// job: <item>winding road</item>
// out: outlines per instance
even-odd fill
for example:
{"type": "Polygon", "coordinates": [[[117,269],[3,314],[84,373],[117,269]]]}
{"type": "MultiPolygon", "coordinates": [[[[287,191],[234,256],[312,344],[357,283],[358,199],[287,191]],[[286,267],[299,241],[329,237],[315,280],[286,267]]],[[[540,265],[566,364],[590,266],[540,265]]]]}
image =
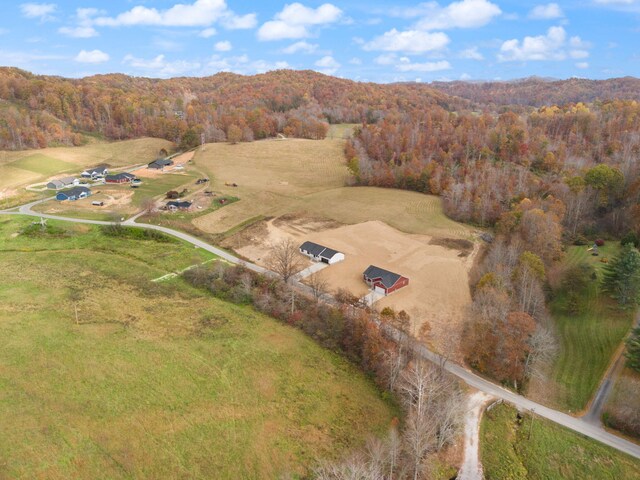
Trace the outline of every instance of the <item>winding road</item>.
{"type": "MultiPolygon", "coordinates": [[[[411,345],[415,355],[425,360],[438,364],[473,388],[514,405],[519,409],[529,411],[536,415],[547,419],[634,457],[640,460],[640,445],[634,443],[606,431],[599,423],[576,417],[554,410],[501,387],[479,376],[462,366],[451,362],[446,358],[430,350],[424,345],[414,340],[404,333],[386,324],[381,324],[387,333],[398,341],[403,341],[411,345]]],[[[121,223],[122,225],[131,226],[159,231],[189,243],[212,253],[233,264],[242,265],[251,270],[263,274],[274,275],[274,273],[264,268],[236,257],[199,239],[185,233],[161,226],[135,222],[141,213],[121,223]]],[[[113,222],[79,219],[38,213],[32,210],[33,206],[52,198],[47,198],[7,210],[0,211],[0,214],[24,215],[78,223],[100,225],[113,225],[113,222]]],[[[309,287],[299,282],[294,282],[297,286],[308,292],[309,287]]]]}

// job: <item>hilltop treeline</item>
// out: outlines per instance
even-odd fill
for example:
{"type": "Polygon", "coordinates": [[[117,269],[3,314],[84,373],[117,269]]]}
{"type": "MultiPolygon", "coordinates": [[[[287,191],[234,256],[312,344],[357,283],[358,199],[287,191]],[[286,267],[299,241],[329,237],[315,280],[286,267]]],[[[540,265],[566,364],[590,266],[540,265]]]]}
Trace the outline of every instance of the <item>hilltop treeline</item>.
{"type": "Polygon", "coordinates": [[[517,81],[505,82],[432,82],[430,86],[444,93],[468,99],[479,104],[491,104],[499,108],[503,106],[529,106],[538,107],[583,102],[607,101],[616,99],[627,100],[640,100],[640,79],[628,77],[603,80],[594,80],[579,78],[573,78],[566,80],[547,80],[539,78],[529,78],[517,81]]]}
{"type": "Polygon", "coordinates": [[[93,76],[81,79],[39,76],[17,69],[0,68],[0,148],[9,149],[35,148],[61,144],[80,144],[83,140],[82,133],[97,133],[109,139],[124,139],[148,136],[163,138],[176,142],[199,143],[201,132],[207,141],[248,141],[270,137],[281,133],[287,136],[315,139],[324,138],[329,123],[373,123],[391,111],[407,112],[428,109],[437,104],[445,108],[454,108],[462,102],[435,91],[425,85],[381,85],[355,82],[326,76],[315,72],[282,70],[249,77],[224,72],[207,78],[179,78],[164,80],[133,77],[118,74],[93,76]]]}

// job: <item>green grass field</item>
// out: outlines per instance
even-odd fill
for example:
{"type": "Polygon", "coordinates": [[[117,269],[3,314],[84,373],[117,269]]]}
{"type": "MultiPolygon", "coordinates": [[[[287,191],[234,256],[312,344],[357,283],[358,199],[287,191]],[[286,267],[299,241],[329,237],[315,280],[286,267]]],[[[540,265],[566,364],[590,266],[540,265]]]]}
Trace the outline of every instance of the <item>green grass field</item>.
{"type": "Polygon", "coordinates": [[[557,480],[580,479],[606,479],[629,480],[640,478],[640,461],[612,449],[586,437],[577,434],[546,420],[536,417],[531,425],[531,416],[525,415],[518,420],[516,409],[506,405],[498,405],[484,415],[481,425],[480,438],[481,459],[486,480],[557,480]]]}
{"type": "Polygon", "coordinates": [[[365,377],[342,358],[318,347],[300,332],[244,307],[227,304],[189,286],[180,279],[155,284],[149,280],[212,257],[205,252],[182,243],[107,236],[97,227],[50,221],[50,233],[19,234],[34,219],[21,217],[0,217],[0,335],[3,345],[0,351],[0,460],[0,478],[95,479],[140,478],[276,478],[286,474],[302,476],[318,457],[337,457],[360,445],[368,435],[383,432],[396,412],[365,377]]]}
{"type": "Polygon", "coordinates": [[[152,198],[163,195],[170,190],[181,190],[183,187],[191,189],[196,188],[192,185],[198,174],[186,170],[183,174],[165,174],[152,178],[144,178],[142,185],[135,189],[132,204],[138,208],[145,199],[152,198]]]}
{"type": "Polygon", "coordinates": [[[561,291],[557,292],[550,306],[559,336],[560,345],[559,354],[552,371],[552,378],[555,385],[555,406],[574,412],[583,410],[596,390],[615,352],[632,324],[633,312],[620,310],[614,301],[601,294],[599,284],[602,268],[606,265],[599,260],[603,258],[613,258],[620,249],[619,243],[611,242],[600,249],[600,257],[592,257],[584,246],[570,247],[567,252],[565,261],[571,266],[584,262],[592,264],[598,272],[599,279],[592,284],[581,300],[583,307],[580,314],[569,314],[566,309],[567,296],[561,291]]]}
{"type": "Polygon", "coordinates": [[[8,166],[25,170],[46,176],[68,172],[72,171],[78,167],[75,164],[63,161],[56,158],[41,154],[32,154],[9,163],[8,166]]]}

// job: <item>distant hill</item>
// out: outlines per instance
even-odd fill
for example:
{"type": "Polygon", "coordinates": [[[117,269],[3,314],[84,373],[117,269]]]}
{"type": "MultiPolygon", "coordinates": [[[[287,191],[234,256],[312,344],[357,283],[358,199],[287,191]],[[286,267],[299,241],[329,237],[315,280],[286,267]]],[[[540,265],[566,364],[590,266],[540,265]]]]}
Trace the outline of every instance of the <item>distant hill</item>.
{"type": "Polygon", "coordinates": [[[428,84],[433,88],[447,94],[467,99],[480,104],[532,106],[537,107],[551,105],[558,105],[570,103],[601,101],[616,99],[627,100],[640,100],[640,79],[629,77],[617,78],[605,80],[592,80],[576,78],[565,80],[558,80],[536,77],[522,79],[506,82],[467,82],[463,81],[445,82],[433,82],[428,84]]]}
{"type": "Polygon", "coordinates": [[[97,75],[81,79],[41,76],[14,68],[0,68],[0,149],[18,149],[65,144],[79,144],[83,142],[83,133],[99,134],[110,139],[123,139],[150,136],[164,138],[176,142],[199,143],[201,132],[207,141],[221,141],[232,135],[234,140],[250,140],[275,136],[279,133],[302,138],[323,138],[330,123],[376,122],[381,116],[394,112],[407,112],[427,109],[436,105],[446,109],[456,109],[469,102],[451,98],[425,84],[385,85],[357,82],[328,76],[312,71],[281,70],[253,76],[222,73],[202,78],[177,78],[165,80],[135,77],[119,74],[97,75]]]}

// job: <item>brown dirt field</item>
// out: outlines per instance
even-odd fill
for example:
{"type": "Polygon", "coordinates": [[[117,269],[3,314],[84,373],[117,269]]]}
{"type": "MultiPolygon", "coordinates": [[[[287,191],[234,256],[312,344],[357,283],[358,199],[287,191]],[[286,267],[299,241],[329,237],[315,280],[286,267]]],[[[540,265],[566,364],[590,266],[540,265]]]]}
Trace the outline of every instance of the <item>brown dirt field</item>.
{"type": "Polygon", "coordinates": [[[304,219],[298,215],[294,220],[294,228],[282,217],[258,223],[228,240],[226,247],[233,248],[241,255],[263,265],[270,251],[270,245],[288,237],[300,243],[309,240],[334,248],[345,253],[345,261],[332,265],[316,274],[327,280],[334,290],[343,288],[360,297],[368,293],[369,289],[362,279],[362,272],[372,263],[410,278],[410,285],[382,299],[374,305],[379,309],[389,306],[398,311],[405,310],[413,318],[413,332],[433,348],[457,358],[457,347],[462,330],[462,323],[465,312],[471,300],[468,284],[468,273],[474,260],[477,248],[463,257],[460,250],[433,244],[433,238],[429,236],[403,233],[380,221],[371,221],[353,225],[339,226],[335,224],[321,230],[314,229],[314,221],[310,221],[310,228],[304,226],[304,219]]]}

